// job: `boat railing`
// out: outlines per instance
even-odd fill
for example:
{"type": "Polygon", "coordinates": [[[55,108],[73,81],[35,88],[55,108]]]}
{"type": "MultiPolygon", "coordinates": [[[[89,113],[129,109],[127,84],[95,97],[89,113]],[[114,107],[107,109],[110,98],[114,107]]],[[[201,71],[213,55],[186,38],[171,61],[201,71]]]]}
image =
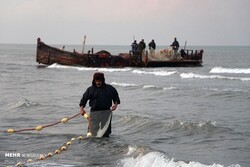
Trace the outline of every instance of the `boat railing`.
{"type": "Polygon", "coordinates": [[[187,49],[183,50],[183,48],[180,52],[182,57],[186,58],[188,60],[202,60],[202,56],[204,51],[202,50],[189,50],[187,49]]]}

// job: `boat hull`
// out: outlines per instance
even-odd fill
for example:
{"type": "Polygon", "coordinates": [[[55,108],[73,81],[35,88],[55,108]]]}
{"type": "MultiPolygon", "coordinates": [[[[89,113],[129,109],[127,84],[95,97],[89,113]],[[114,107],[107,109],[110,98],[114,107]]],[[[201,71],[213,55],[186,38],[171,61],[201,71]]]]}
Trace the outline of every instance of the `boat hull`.
{"type": "Polygon", "coordinates": [[[37,42],[36,61],[40,64],[50,65],[55,63],[63,65],[75,66],[98,67],[195,67],[202,66],[202,60],[203,50],[189,53],[188,52],[182,55],[181,59],[175,60],[165,60],[161,61],[157,60],[148,60],[148,54],[141,56],[138,60],[138,56],[133,55],[131,52],[127,53],[123,53],[118,55],[112,55],[108,52],[104,50],[100,51],[96,53],[92,53],[82,54],[75,51],[71,52],[67,51],[47,45],[40,40],[38,37],[37,42]]]}

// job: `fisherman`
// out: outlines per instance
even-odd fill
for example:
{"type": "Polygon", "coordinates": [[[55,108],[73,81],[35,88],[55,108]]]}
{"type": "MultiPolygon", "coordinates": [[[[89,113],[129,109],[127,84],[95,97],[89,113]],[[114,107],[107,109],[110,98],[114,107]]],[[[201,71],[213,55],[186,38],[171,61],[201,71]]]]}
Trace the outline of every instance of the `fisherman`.
{"type": "Polygon", "coordinates": [[[142,39],[138,45],[137,52],[138,50],[139,58],[140,62],[142,59],[142,55],[146,54],[144,53],[145,51],[146,45],[144,41],[144,39],[142,39]]]}
{"type": "Polygon", "coordinates": [[[174,56],[173,59],[176,59],[177,57],[177,55],[179,47],[179,42],[178,42],[176,37],[175,36],[174,41],[171,45],[174,52],[174,56]]]}
{"type": "Polygon", "coordinates": [[[149,45],[149,49],[154,49],[155,50],[156,49],[156,45],[153,39],[152,40],[149,44],[148,47],[149,45]]]}
{"type": "Polygon", "coordinates": [[[132,49],[131,52],[132,50],[133,55],[135,55],[138,47],[137,41],[135,39],[134,41],[131,45],[132,49]]]}
{"type": "Polygon", "coordinates": [[[156,46],[156,45],[153,39],[152,40],[149,44],[148,44],[150,52],[150,55],[154,57],[156,46]]]}
{"type": "MultiPolygon", "coordinates": [[[[89,100],[89,106],[91,107],[90,112],[90,113],[98,111],[100,112],[106,110],[108,110],[113,111],[117,109],[118,104],[120,104],[120,99],[117,91],[114,87],[110,85],[105,83],[104,73],[97,72],[93,75],[92,86],[88,87],[81,99],[79,104],[80,108],[80,112],[82,115],[86,114],[85,107],[88,100],[89,100]]],[[[111,122],[112,118],[111,118],[109,126],[106,132],[103,136],[104,137],[108,137],[111,133],[111,122]]]]}

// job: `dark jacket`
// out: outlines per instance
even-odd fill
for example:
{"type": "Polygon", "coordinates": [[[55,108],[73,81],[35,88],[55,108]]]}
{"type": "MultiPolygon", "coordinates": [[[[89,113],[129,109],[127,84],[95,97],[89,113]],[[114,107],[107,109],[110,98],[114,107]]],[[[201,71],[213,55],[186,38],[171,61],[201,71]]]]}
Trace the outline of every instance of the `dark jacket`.
{"type": "Polygon", "coordinates": [[[156,49],[156,45],[154,41],[151,41],[148,46],[149,46],[149,50],[151,47],[155,50],[156,49]]]}
{"type": "Polygon", "coordinates": [[[118,93],[116,89],[112,86],[104,83],[102,87],[97,87],[93,85],[88,88],[83,95],[79,105],[85,107],[88,100],[89,100],[89,106],[91,107],[91,111],[105,110],[109,110],[112,105],[112,100],[114,104],[115,103],[118,102],[116,103],[120,104],[120,101],[118,93]]]}
{"type": "Polygon", "coordinates": [[[175,40],[172,44],[171,46],[173,47],[173,50],[178,50],[179,48],[179,42],[175,40]]]}
{"type": "Polygon", "coordinates": [[[132,47],[132,51],[135,52],[137,50],[138,44],[135,42],[134,41],[131,45],[132,47]]]}
{"type": "Polygon", "coordinates": [[[140,51],[144,50],[146,47],[146,46],[145,42],[141,41],[138,45],[137,50],[140,51]]]}

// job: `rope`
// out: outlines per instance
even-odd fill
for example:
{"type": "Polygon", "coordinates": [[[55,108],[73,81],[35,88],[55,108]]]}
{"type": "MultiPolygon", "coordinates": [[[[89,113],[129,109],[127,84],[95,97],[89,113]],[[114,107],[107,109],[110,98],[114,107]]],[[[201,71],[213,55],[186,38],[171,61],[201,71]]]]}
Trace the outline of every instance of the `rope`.
{"type": "MultiPolygon", "coordinates": [[[[24,164],[33,163],[35,162],[44,160],[52,157],[58,154],[60,154],[65,151],[68,150],[69,146],[78,139],[79,141],[85,139],[83,136],[78,136],[80,137],[74,137],[70,139],[72,140],[70,140],[65,143],[59,148],[54,151],[55,152],[50,152],[46,154],[40,155],[40,157],[36,159],[32,160],[34,159],[29,159],[25,161],[16,163],[15,166],[15,167],[18,166],[20,167],[26,165],[24,164]]],[[[8,167],[12,167],[10,166],[5,166],[8,167]]]]}
{"type": "MultiPolygon", "coordinates": [[[[85,138],[82,136],[78,136],[80,137],[73,138],[69,141],[63,144],[60,148],[55,150],[54,153],[50,152],[47,154],[41,155],[38,159],[32,160],[34,159],[28,159],[27,161],[23,162],[19,162],[15,164],[15,167],[18,166],[23,166],[28,163],[32,163],[38,161],[44,160],[62,152],[67,150],[70,145],[77,139],[79,140],[83,140],[85,138]]],[[[26,131],[30,131],[35,130],[39,131],[45,128],[56,125],[60,123],[65,123],[74,118],[80,115],[80,113],[78,113],[68,118],[64,118],[57,122],[41,126],[41,125],[34,128],[28,128],[19,130],[9,129],[4,131],[0,131],[1,132],[10,133],[14,133],[26,131]]],[[[89,132],[87,133],[87,137],[92,137],[92,126],[90,122],[89,116],[86,112],[83,116],[87,119],[89,126],[89,132]]],[[[5,166],[8,167],[12,167],[10,166],[5,166]]]]}
{"type": "MultiPolygon", "coordinates": [[[[17,133],[27,131],[35,131],[33,130],[39,131],[45,128],[50,127],[56,125],[60,123],[65,123],[74,118],[80,115],[80,113],[78,113],[68,118],[64,118],[59,121],[57,121],[57,122],[45,125],[40,125],[34,128],[29,128],[17,130],[12,129],[12,128],[5,130],[1,130],[0,132],[7,133],[17,133]]],[[[84,116],[89,122],[89,118],[88,120],[89,117],[88,114],[85,114],[84,116]]]]}

